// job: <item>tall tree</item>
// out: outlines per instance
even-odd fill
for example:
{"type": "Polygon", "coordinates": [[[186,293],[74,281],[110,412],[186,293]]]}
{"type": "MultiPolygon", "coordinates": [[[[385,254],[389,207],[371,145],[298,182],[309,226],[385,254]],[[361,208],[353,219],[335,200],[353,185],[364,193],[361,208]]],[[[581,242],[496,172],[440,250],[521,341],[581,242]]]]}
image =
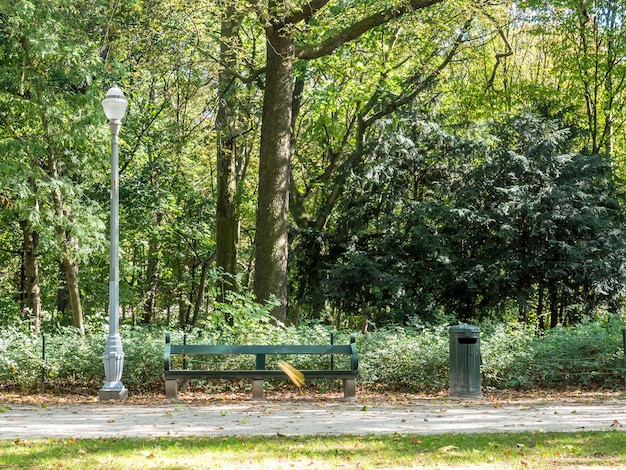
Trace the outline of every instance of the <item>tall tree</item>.
{"type": "Polygon", "coordinates": [[[273,311],[277,319],[285,321],[287,313],[288,210],[289,204],[294,68],[296,59],[311,60],[332,54],[341,46],[358,38],[368,31],[422,9],[444,1],[442,0],[411,0],[391,5],[381,4],[362,9],[360,4],[352,7],[335,5],[328,0],[313,0],[305,4],[293,6],[274,0],[270,0],[266,9],[257,0],[251,2],[264,29],[266,42],[266,86],[264,96],[260,151],[258,204],[257,208],[255,277],[254,288],[257,298],[263,300],[274,294],[279,300],[281,305],[273,311]],[[340,27],[335,19],[340,16],[348,25],[340,27]],[[317,23],[315,27],[308,26],[313,20],[317,23]]]}
{"type": "Polygon", "coordinates": [[[255,65],[254,48],[250,52],[250,56],[244,56],[244,42],[241,37],[243,28],[243,22],[247,14],[247,8],[237,0],[230,0],[225,4],[220,27],[220,46],[218,86],[218,107],[216,119],[217,154],[217,203],[216,226],[216,264],[221,269],[222,277],[219,282],[219,301],[228,302],[228,291],[238,291],[237,279],[238,247],[240,227],[240,205],[243,181],[247,172],[251,151],[250,141],[256,138],[256,133],[252,131],[258,127],[258,118],[249,110],[254,108],[254,98],[251,93],[260,70],[250,73],[245,77],[240,73],[242,58],[255,65]]]}
{"type": "Polygon", "coordinates": [[[591,1],[579,0],[576,14],[565,20],[576,31],[575,35],[569,36],[574,55],[568,55],[567,63],[573,65],[574,77],[583,92],[587,122],[590,138],[590,152],[612,154],[615,135],[624,124],[625,120],[622,115],[626,105],[626,65],[623,58],[626,53],[626,5],[621,0],[609,0],[591,1]]]}
{"type": "MultiPolygon", "coordinates": [[[[93,145],[86,137],[92,130],[94,110],[98,109],[90,89],[91,80],[98,63],[98,44],[84,39],[86,34],[98,21],[100,10],[91,10],[81,2],[31,2],[17,1],[4,8],[0,17],[0,34],[2,45],[0,113],[6,129],[10,130],[7,138],[24,158],[13,162],[29,174],[26,179],[34,208],[40,208],[41,223],[54,227],[59,259],[64,269],[74,326],[82,333],[84,329],[78,270],[81,255],[89,249],[88,236],[101,227],[89,203],[81,205],[83,176],[89,155],[97,155],[93,145]]],[[[36,244],[37,236],[36,218],[21,219],[25,251],[30,252],[36,244]]],[[[25,256],[31,295],[37,296],[37,256],[28,252],[25,256]]],[[[33,297],[29,303],[36,306],[37,300],[33,297]]],[[[93,236],[93,241],[102,240],[97,236],[93,236]]]]}

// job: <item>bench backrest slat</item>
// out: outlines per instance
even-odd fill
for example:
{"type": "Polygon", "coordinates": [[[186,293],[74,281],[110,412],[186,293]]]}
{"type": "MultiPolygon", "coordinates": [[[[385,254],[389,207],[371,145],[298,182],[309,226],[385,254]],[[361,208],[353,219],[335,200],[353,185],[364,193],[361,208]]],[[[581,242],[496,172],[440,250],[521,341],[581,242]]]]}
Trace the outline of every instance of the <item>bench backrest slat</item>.
{"type": "Polygon", "coordinates": [[[265,355],[278,354],[282,355],[291,354],[316,354],[320,355],[329,354],[341,354],[348,355],[353,353],[350,345],[170,345],[170,354],[207,355],[256,354],[267,354],[265,355]]]}

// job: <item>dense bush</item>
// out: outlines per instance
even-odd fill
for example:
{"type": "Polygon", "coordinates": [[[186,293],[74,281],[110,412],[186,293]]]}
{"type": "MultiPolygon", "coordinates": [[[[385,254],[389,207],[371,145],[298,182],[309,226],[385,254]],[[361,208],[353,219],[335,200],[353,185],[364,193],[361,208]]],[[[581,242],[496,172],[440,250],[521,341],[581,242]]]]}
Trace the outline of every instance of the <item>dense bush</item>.
{"type": "MultiPolygon", "coordinates": [[[[17,328],[10,328],[0,331],[0,384],[5,388],[12,388],[30,392],[41,387],[42,375],[45,375],[46,388],[52,387],[63,390],[90,393],[99,389],[104,384],[104,371],[102,358],[106,337],[106,332],[93,332],[81,338],[73,328],[59,328],[56,332],[42,335],[33,335],[17,328]]],[[[125,358],[124,384],[138,392],[161,386],[161,379],[163,347],[163,335],[144,328],[138,329],[122,328],[125,358]]]]}
{"type": "Polygon", "coordinates": [[[617,388],[624,385],[624,356],[622,336],[623,321],[609,321],[607,322],[589,322],[569,328],[558,327],[547,331],[543,336],[536,336],[528,329],[519,327],[509,328],[500,325],[485,335],[483,354],[484,365],[483,370],[486,384],[498,388],[557,388],[563,386],[596,387],[617,388]]]}
{"type": "MultiPolygon", "coordinates": [[[[556,328],[538,336],[528,329],[517,325],[482,325],[481,342],[483,383],[485,387],[500,389],[562,388],[567,387],[620,389],[623,385],[624,357],[622,346],[623,321],[596,321],[569,328],[556,328]]],[[[71,329],[61,329],[45,335],[46,360],[42,362],[42,336],[28,333],[19,328],[8,328],[0,331],[0,383],[3,387],[24,391],[36,391],[40,385],[43,366],[46,374],[45,388],[95,394],[104,382],[102,356],[107,332],[97,330],[82,338],[71,329]]],[[[360,359],[359,385],[362,390],[420,392],[432,393],[445,390],[448,382],[448,326],[414,326],[385,328],[357,336],[360,359]]],[[[324,325],[316,324],[294,327],[275,326],[262,312],[256,320],[247,320],[245,333],[237,334],[236,328],[204,328],[185,333],[172,331],[173,342],[182,342],[184,333],[188,343],[266,343],[283,344],[328,343],[332,332],[336,343],[347,343],[349,332],[337,332],[324,325]]],[[[143,327],[123,327],[121,333],[123,339],[125,358],[123,381],[132,393],[163,390],[162,378],[164,330],[143,327]]],[[[328,358],[311,356],[289,358],[297,368],[320,368],[328,358]]],[[[253,367],[253,358],[234,356],[216,367],[253,367]]],[[[323,381],[312,381],[308,387],[326,387],[323,381]]]]}
{"type": "Polygon", "coordinates": [[[448,347],[449,341],[446,327],[441,326],[432,328],[402,328],[398,327],[381,329],[362,337],[359,343],[360,365],[360,378],[359,383],[363,386],[379,390],[422,391],[435,392],[445,388],[447,381],[448,347]]]}

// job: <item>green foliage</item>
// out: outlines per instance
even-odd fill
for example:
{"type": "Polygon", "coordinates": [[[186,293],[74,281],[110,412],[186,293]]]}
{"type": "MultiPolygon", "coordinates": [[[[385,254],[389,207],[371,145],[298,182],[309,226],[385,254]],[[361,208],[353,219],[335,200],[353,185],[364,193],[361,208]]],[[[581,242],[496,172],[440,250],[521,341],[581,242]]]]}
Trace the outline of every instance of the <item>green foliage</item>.
{"type": "Polygon", "coordinates": [[[481,331],[482,374],[486,385],[498,388],[514,388],[528,385],[532,387],[532,374],[527,374],[527,365],[534,362],[534,352],[532,348],[534,336],[533,331],[527,326],[516,324],[511,325],[503,324],[490,325],[481,331]]]}
{"type": "MultiPolygon", "coordinates": [[[[622,330],[625,322],[612,319],[600,319],[570,328],[557,328],[537,337],[527,326],[484,323],[481,329],[482,372],[484,389],[561,389],[566,387],[618,389],[623,386],[623,367],[622,330]]],[[[430,326],[416,324],[403,328],[395,327],[383,328],[356,337],[360,360],[358,385],[361,390],[436,393],[445,391],[448,381],[449,340],[448,325],[430,326]]],[[[96,394],[104,380],[102,357],[106,336],[105,332],[92,332],[84,337],[79,337],[73,329],[67,328],[45,336],[46,348],[45,372],[47,389],[96,394]]],[[[329,344],[331,333],[336,344],[347,344],[349,332],[336,330],[320,324],[310,324],[292,327],[272,323],[270,314],[266,311],[254,320],[247,319],[225,331],[220,328],[172,332],[172,342],[182,343],[184,334],[188,344],[329,344]]],[[[125,366],[122,380],[132,393],[162,390],[164,331],[153,327],[124,327],[121,332],[125,356],[125,366]]],[[[39,388],[42,369],[41,349],[42,337],[17,328],[0,330],[0,380],[5,386],[24,391],[33,391],[39,388]]],[[[254,368],[253,357],[229,356],[206,362],[189,363],[189,367],[236,368],[254,368]]],[[[298,369],[328,368],[328,357],[296,356],[287,358],[298,369]]],[[[323,390],[327,386],[324,382],[312,381],[305,386],[323,390]]],[[[206,385],[217,391],[223,386],[216,382],[206,385]]],[[[337,356],[336,367],[348,367],[337,356]]],[[[272,367],[272,361],[285,358],[268,357],[268,367],[272,367]]],[[[227,384],[238,389],[243,384],[227,384]]]]}
{"type": "Polygon", "coordinates": [[[475,322],[487,317],[504,319],[514,306],[520,319],[543,326],[577,322],[602,307],[617,309],[624,284],[623,254],[626,247],[626,233],[622,227],[623,216],[610,162],[605,156],[571,152],[575,137],[561,122],[526,113],[501,122],[494,122],[480,132],[482,139],[471,139],[448,132],[436,123],[412,119],[389,124],[367,154],[363,166],[353,170],[349,183],[350,190],[338,207],[336,217],[325,236],[302,237],[294,258],[303,275],[323,278],[324,294],[337,310],[378,326],[407,322],[414,314],[431,322],[442,310],[460,320],[475,322]],[[317,257],[309,256],[318,245],[317,257]]]}
{"type": "Polygon", "coordinates": [[[59,383],[64,389],[81,391],[88,390],[96,385],[103,373],[102,355],[106,338],[96,334],[87,335],[84,339],[80,337],[72,327],[61,328],[54,334],[45,335],[46,352],[45,374],[52,384],[59,383]]]}
{"type": "Polygon", "coordinates": [[[41,350],[41,337],[26,332],[22,329],[15,327],[12,327],[1,330],[0,339],[0,382],[9,386],[16,387],[23,390],[31,390],[35,385],[37,380],[40,376],[42,355],[41,350]]]}
{"type": "Polygon", "coordinates": [[[358,344],[360,357],[360,377],[358,383],[364,387],[382,391],[408,391],[435,392],[440,391],[445,388],[447,383],[448,339],[446,325],[434,328],[398,327],[384,328],[368,334],[361,337],[358,344]]]}
{"type": "Polygon", "coordinates": [[[483,342],[484,379],[487,385],[499,388],[559,388],[565,386],[619,388],[624,382],[624,356],[622,338],[623,321],[611,319],[584,323],[571,328],[560,327],[553,329],[538,337],[534,336],[530,330],[521,326],[510,328],[498,324],[483,342]]]}
{"type": "MultiPolygon", "coordinates": [[[[622,218],[609,161],[604,156],[573,153],[571,132],[559,122],[528,114],[513,118],[503,125],[496,125],[492,132],[498,143],[493,150],[487,150],[485,159],[466,173],[464,182],[453,192],[454,204],[441,228],[455,247],[452,251],[457,262],[453,267],[451,283],[458,291],[467,288],[471,304],[476,306],[495,307],[505,299],[515,299],[519,306],[521,318],[525,318],[527,305],[537,302],[537,314],[549,305],[551,313],[551,326],[563,322],[580,320],[600,305],[612,305],[619,297],[624,276],[621,259],[626,240],[620,225],[622,218]],[[544,288],[550,301],[541,300],[544,288]]],[[[469,315],[481,315],[470,310],[469,315]]]]}
{"type": "MultiPolygon", "coordinates": [[[[146,327],[142,328],[121,328],[125,358],[123,380],[124,385],[131,391],[139,392],[157,390],[163,387],[162,375],[163,371],[163,359],[164,337],[163,330],[156,328],[146,327]]],[[[97,352],[103,350],[104,339],[97,352]]],[[[102,370],[102,362],[98,361],[98,367],[102,370]]],[[[102,371],[97,376],[102,381],[102,371]]]]}

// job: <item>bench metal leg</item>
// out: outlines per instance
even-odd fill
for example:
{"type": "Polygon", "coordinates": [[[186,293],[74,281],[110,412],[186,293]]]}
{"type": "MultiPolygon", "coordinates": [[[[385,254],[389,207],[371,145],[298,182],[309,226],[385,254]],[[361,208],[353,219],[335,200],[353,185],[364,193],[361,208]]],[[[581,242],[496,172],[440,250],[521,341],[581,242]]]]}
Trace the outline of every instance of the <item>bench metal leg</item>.
{"type": "Polygon", "coordinates": [[[252,390],[252,399],[255,400],[263,400],[265,399],[264,394],[264,380],[260,379],[253,379],[252,390]]]}
{"type": "Polygon", "coordinates": [[[165,386],[166,398],[171,399],[177,399],[177,380],[175,379],[166,379],[165,382],[165,386]]]}
{"type": "Polygon", "coordinates": [[[347,399],[355,399],[356,397],[356,380],[354,379],[343,379],[344,385],[344,398],[347,399]]]}

